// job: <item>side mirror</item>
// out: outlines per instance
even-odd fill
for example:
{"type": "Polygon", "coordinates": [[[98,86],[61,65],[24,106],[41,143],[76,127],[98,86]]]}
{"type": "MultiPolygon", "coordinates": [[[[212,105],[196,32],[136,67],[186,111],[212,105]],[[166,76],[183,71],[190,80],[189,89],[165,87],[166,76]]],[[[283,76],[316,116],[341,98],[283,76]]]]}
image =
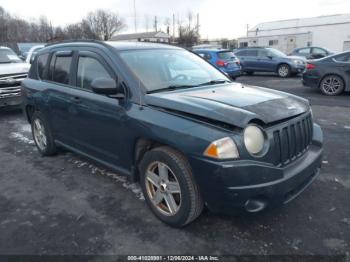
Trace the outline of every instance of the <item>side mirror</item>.
{"type": "Polygon", "coordinates": [[[271,61],[273,58],[273,56],[269,55],[266,57],[269,58],[271,61]]]}
{"type": "Polygon", "coordinates": [[[98,94],[113,95],[119,94],[123,92],[121,89],[117,88],[117,84],[116,81],[111,78],[105,78],[102,77],[94,79],[91,83],[91,87],[93,92],[98,94]]]}

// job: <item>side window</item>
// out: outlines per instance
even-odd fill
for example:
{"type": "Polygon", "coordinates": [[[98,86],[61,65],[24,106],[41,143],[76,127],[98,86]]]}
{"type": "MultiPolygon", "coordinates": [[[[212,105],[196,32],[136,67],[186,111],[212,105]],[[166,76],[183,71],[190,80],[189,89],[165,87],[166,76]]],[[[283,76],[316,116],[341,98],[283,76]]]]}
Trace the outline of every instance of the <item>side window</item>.
{"type": "Polygon", "coordinates": [[[350,63],[350,53],[344,53],[346,54],[342,54],[334,57],[334,61],[335,60],[339,62],[345,62],[350,63]]]}
{"type": "Polygon", "coordinates": [[[257,55],[257,50],[246,50],[247,54],[246,52],[246,56],[256,57],[257,55]]]}
{"type": "Polygon", "coordinates": [[[37,72],[39,79],[45,80],[45,70],[47,63],[49,55],[48,53],[44,54],[43,54],[39,56],[38,55],[37,64],[37,72]]]}
{"type": "Polygon", "coordinates": [[[70,70],[70,68],[72,60],[72,56],[57,56],[54,63],[53,68],[52,81],[59,83],[65,84],[69,84],[70,70]]]}
{"type": "Polygon", "coordinates": [[[303,55],[307,55],[310,54],[310,48],[304,48],[299,50],[298,49],[298,53],[303,55]]]}
{"type": "Polygon", "coordinates": [[[327,52],[323,49],[319,48],[313,48],[312,54],[313,52],[314,56],[315,54],[318,55],[327,56],[327,52]]]}
{"type": "Polygon", "coordinates": [[[247,56],[247,51],[245,50],[241,50],[243,51],[239,51],[235,52],[235,55],[240,56],[247,56]]]}
{"type": "Polygon", "coordinates": [[[79,57],[78,65],[77,78],[77,86],[81,88],[91,90],[91,83],[94,79],[102,77],[105,78],[111,78],[110,74],[108,72],[105,68],[97,59],[90,57],[79,57]]]}
{"type": "Polygon", "coordinates": [[[266,57],[270,55],[270,51],[269,53],[268,51],[264,49],[260,49],[259,51],[258,49],[258,56],[261,57],[266,57]]]}

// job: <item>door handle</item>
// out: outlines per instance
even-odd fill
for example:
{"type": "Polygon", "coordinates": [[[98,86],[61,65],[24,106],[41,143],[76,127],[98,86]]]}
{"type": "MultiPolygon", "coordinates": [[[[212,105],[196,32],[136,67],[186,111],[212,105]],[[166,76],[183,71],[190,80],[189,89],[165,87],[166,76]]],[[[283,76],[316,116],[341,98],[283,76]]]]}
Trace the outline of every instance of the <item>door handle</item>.
{"type": "Polygon", "coordinates": [[[79,97],[75,96],[76,97],[72,97],[71,100],[73,103],[79,104],[81,101],[79,97]]]}

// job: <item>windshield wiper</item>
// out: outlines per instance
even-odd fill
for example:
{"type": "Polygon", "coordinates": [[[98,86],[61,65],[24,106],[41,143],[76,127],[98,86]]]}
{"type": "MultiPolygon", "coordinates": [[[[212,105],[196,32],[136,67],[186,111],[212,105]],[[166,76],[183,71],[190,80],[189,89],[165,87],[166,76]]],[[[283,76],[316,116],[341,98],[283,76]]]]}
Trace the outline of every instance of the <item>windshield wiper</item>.
{"type": "Polygon", "coordinates": [[[149,94],[154,93],[167,91],[171,91],[179,89],[183,89],[188,88],[196,87],[199,85],[172,85],[170,86],[169,86],[165,88],[158,89],[149,91],[147,93],[149,94]]]}
{"type": "Polygon", "coordinates": [[[231,83],[231,81],[223,79],[220,79],[216,80],[211,80],[211,81],[200,84],[198,86],[213,85],[218,84],[227,83],[225,82],[231,83]]]}

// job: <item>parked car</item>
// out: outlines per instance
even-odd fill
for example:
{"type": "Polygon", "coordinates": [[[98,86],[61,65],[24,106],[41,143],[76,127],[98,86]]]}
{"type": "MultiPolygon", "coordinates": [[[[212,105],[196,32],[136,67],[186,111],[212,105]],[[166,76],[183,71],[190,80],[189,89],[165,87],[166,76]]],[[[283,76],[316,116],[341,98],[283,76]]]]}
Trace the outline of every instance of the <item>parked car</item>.
{"type": "Polygon", "coordinates": [[[43,45],[43,43],[17,43],[16,46],[17,48],[13,50],[17,52],[18,49],[18,54],[20,58],[24,61],[26,61],[28,55],[31,48],[38,45],[43,45]]]}
{"type": "Polygon", "coordinates": [[[309,60],[315,59],[319,59],[324,57],[329,56],[334,54],[335,53],[325,48],[319,47],[304,47],[302,48],[297,48],[292,51],[290,55],[292,56],[296,56],[303,57],[309,60]]]}
{"type": "Polygon", "coordinates": [[[56,153],[57,147],[63,147],[88,157],[133,180],[140,182],[146,202],[154,214],[165,223],[179,227],[188,224],[200,215],[204,206],[214,212],[258,212],[270,207],[288,203],[301,193],[318,175],[322,157],[322,130],[313,121],[310,105],[307,100],[290,94],[232,82],[222,72],[193,53],[178,47],[150,43],[104,42],[88,41],[49,45],[38,53],[31,68],[28,79],[23,82],[25,97],[24,112],[31,125],[34,140],[39,152],[44,156],[56,153]]]}
{"type": "Polygon", "coordinates": [[[307,64],[305,72],[303,74],[302,79],[304,85],[315,88],[319,88],[323,94],[333,96],[338,95],[346,91],[350,91],[350,51],[327,57],[322,59],[310,61],[307,64]]]}
{"type": "Polygon", "coordinates": [[[18,57],[16,53],[9,48],[0,46],[0,108],[7,106],[16,106],[22,103],[21,91],[21,82],[27,75],[29,69],[29,65],[25,63],[18,57]]]}
{"type": "Polygon", "coordinates": [[[248,74],[252,74],[255,72],[276,72],[279,76],[284,78],[303,72],[305,68],[305,59],[298,57],[288,56],[278,50],[271,48],[267,48],[262,47],[258,48],[242,48],[235,52],[235,54],[241,62],[242,70],[248,74]]]}
{"type": "Polygon", "coordinates": [[[241,68],[239,59],[234,55],[232,51],[228,50],[218,49],[194,49],[193,51],[202,57],[220,70],[226,73],[233,79],[240,76],[241,74],[241,68]]]}
{"type": "Polygon", "coordinates": [[[30,50],[28,52],[26,59],[25,58],[26,63],[30,64],[32,63],[34,59],[36,54],[37,54],[39,50],[43,49],[46,46],[44,45],[37,45],[30,48],[30,50]]]}

